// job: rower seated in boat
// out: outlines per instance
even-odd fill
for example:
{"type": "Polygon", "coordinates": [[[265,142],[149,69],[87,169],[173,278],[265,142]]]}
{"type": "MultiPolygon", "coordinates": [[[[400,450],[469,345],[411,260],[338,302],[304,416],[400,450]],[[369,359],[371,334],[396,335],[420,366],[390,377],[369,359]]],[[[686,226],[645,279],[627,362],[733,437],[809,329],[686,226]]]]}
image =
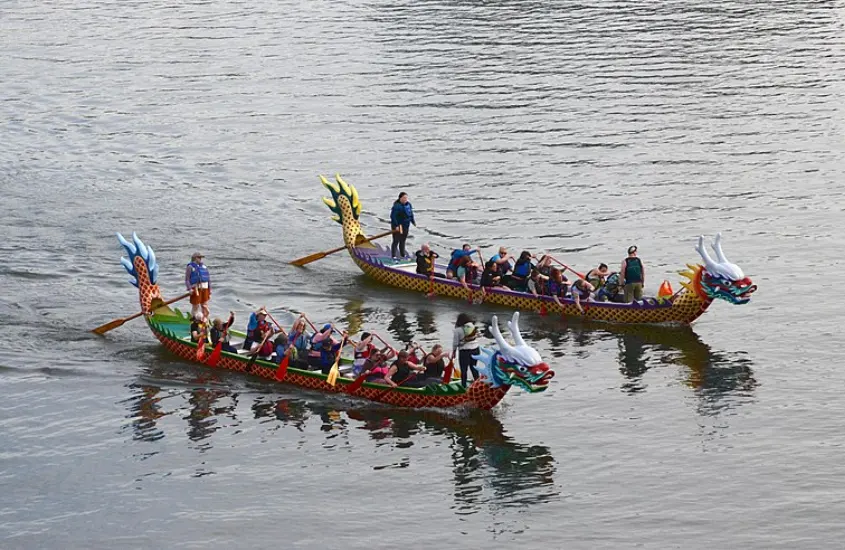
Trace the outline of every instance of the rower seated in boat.
{"type": "Polygon", "coordinates": [[[385,350],[376,350],[366,359],[361,375],[366,376],[366,380],[370,382],[385,383],[384,377],[388,374],[389,368],[386,363],[389,357],[393,354],[386,347],[385,350]]]}
{"type": "Polygon", "coordinates": [[[307,331],[304,315],[300,315],[293,325],[288,335],[289,340],[289,344],[291,348],[289,363],[298,367],[303,367],[307,366],[307,358],[311,336],[307,331]]]}
{"type": "Polygon", "coordinates": [[[267,324],[267,318],[268,314],[265,307],[261,306],[257,311],[251,313],[248,323],[246,332],[246,336],[242,348],[249,351],[252,347],[252,343],[261,342],[263,338],[263,330],[258,327],[263,326],[267,324]]]}
{"type": "Polygon", "coordinates": [[[585,280],[594,286],[596,290],[600,289],[605,283],[608,273],[608,266],[604,263],[600,263],[599,266],[588,271],[585,276],[585,280]]]}
{"type": "Polygon", "coordinates": [[[620,283],[620,277],[618,272],[612,272],[607,277],[603,286],[599,288],[596,294],[596,301],[610,301],[616,303],[620,303],[624,302],[624,296],[622,292],[622,287],[620,283]]]}
{"type": "Polygon", "coordinates": [[[559,299],[565,297],[568,289],[568,280],[559,269],[552,267],[546,287],[546,294],[552,296],[557,305],[563,307],[559,299]]]}
{"type": "Polygon", "coordinates": [[[416,261],[416,273],[424,275],[428,277],[444,277],[444,275],[439,273],[435,273],[435,259],[439,257],[439,255],[432,251],[428,244],[423,244],[420,249],[415,253],[416,261]]]}
{"type": "Polygon", "coordinates": [[[523,250],[514,265],[512,274],[504,278],[504,284],[513,290],[524,292],[527,290],[527,285],[531,272],[534,267],[531,261],[532,257],[531,253],[523,250]]]}
{"type": "Polygon", "coordinates": [[[532,269],[531,275],[527,283],[527,289],[535,298],[539,295],[545,294],[545,289],[549,278],[541,273],[536,267],[535,269],[532,269]]]}
{"type": "Polygon", "coordinates": [[[592,284],[582,279],[578,279],[572,283],[571,290],[571,295],[578,310],[583,314],[585,311],[581,303],[583,301],[590,301],[591,295],[595,288],[592,284]]]}
{"type": "Polygon", "coordinates": [[[230,311],[230,315],[225,325],[220,318],[214,318],[210,332],[211,343],[215,346],[222,340],[221,351],[232,353],[237,353],[237,350],[230,344],[228,330],[234,322],[234,313],[230,311]]]}
{"type": "Polygon", "coordinates": [[[289,339],[287,335],[281,333],[276,336],[273,342],[274,349],[275,353],[275,357],[273,358],[273,362],[277,363],[281,362],[285,355],[289,355],[291,352],[289,351],[291,347],[289,343],[289,339]]]}
{"type": "Polygon", "coordinates": [[[450,257],[450,260],[447,266],[446,274],[446,278],[453,279],[457,277],[458,262],[464,257],[470,257],[478,252],[477,248],[473,250],[469,244],[463,244],[462,248],[453,250],[450,257]]]}
{"type": "Polygon", "coordinates": [[[196,313],[193,318],[190,328],[191,340],[193,342],[199,342],[201,338],[205,338],[207,329],[207,326],[204,318],[201,313],[196,313]]]}
{"type": "Polygon", "coordinates": [[[424,375],[430,382],[435,381],[439,383],[442,379],[445,368],[445,357],[442,345],[436,344],[428,354],[423,358],[423,365],[425,369],[424,375]]]}
{"type": "Polygon", "coordinates": [[[419,375],[425,372],[425,367],[412,364],[408,360],[409,353],[405,350],[401,350],[385,377],[385,381],[392,387],[404,386],[411,387],[418,387],[426,385],[427,381],[419,375]]]}
{"type": "Polygon", "coordinates": [[[488,288],[502,286],[502,278],[499,269],[499,265],[492,261],[488,261],[483,272],[482,273],[480,282],[480,286],[488,288]]]}
{"type": "Polygon", "coordinates": [[[314,369],[320,369],[324,374],[328,374],[336,358],[340,343],[335,341],[332,337],[333,328],[332,324],[327,323],[315,334],[311,337],[311,348],[308,355],[308,365],[314,369]]]}

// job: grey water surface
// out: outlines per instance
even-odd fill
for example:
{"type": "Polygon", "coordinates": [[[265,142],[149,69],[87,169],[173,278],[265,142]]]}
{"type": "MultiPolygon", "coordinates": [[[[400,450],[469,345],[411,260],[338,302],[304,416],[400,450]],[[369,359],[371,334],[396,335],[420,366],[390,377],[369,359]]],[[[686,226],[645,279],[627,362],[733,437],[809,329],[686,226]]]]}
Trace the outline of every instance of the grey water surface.
{"type": "Polygon", "coordinates": [[[4,1],[0,8],[0,334],[0,548],[635,548],[840,548],[845,534],[844,372],[841,359],[842,273],[845,61],[842,3],[829,1],[427,1],[4,1]],[[191,252],[202,249],[215,279],[214,314],[235,310],[240,325],[258,304],[290,323],[294,310],[401,341],[446,342],[457,312],[469,311],[484,323],[511,313],[375,286],[341,253],[299,270],[287,261],[342,243],[317,176],[338,173],[359,189],[367,231],[383,232],[397,192],[408,191],[419,220],[408,244],[427,242],[443,254],[467,240],[491,254],[498,245],[554,253],[578,269],[621,261],[628,244],[638,244],[651,292],[697,258],[696,236],[723,231],[725,254],[760,286],[749,305],[716,304],[690,329],[615,327],[523,314],[523,333],[557,373],[547,393],[531,395],[515,390],[491,413],[393,410],[185,364],[166,353],[138,320],[99,338],[89,329],[137,310],[137,296],[121,266],[114,232],[136,233],[157,251],[164,294],[176,296],[191,252]]]}

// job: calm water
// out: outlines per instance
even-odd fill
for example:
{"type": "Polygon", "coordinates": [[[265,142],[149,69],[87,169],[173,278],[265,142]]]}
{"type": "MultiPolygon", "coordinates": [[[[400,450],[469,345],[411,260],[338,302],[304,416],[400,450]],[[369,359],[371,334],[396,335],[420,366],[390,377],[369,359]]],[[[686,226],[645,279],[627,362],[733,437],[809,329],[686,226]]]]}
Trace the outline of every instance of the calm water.
{"type": "MultiPolygon", "coordinates": [[[[471,1],[7,2],[0,5],[0,191],[0,325],[6,344],[0,358],[0,548],[435,548],[836,548],[845,534],[845,467],[842,460],[841,292],[831,283],[843,269],[843,104],[845,97],[844,9],[839,2],[657,1],[653,2],[471,1]],[[286,261],[342,242],[325,206],[317,174],[338,172],[358,187],[370,231],[384,230],[390,204],[399,190],[409,191],[420,223],[411,240],[445,252],[467,239],[491,252],[497,245],[553,251],[580,269],[621,260],[628,245],[636,242],[647,266],[650,290],[693,260],[696,235],[724,231],[725,252],[761,287],[749,306],[716,305],[690,330],[619,328],[524,315],[524,333],[558,373],[545,395],[512,392],[491,415],[397,411],[186,365],[165,354],[141,323],[130,323],[100,339],[89,329],[136,311],[136,291],[126,283],[113,233],[135,231],[157,250],[165,293],[177,294],[190,252],[203,249],[216,280],[214,312],[236,311],[242,323],[250,309],[263,303],[289,321],[285,308],[427,345],[446,337],[461,305],[374,286],[341,254],[299,270],[286,261]]],[[[496,310],[476,306],[471,312],[486,321],[496,310]]]]}

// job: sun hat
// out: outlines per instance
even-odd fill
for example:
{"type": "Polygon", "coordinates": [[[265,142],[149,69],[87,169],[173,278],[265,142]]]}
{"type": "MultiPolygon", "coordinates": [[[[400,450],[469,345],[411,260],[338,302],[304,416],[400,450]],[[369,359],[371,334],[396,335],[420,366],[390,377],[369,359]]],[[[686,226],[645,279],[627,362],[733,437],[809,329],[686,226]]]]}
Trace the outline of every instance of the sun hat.
{"type": "Polygon", "coordinates": [[[635,245],[633,245],[628,248],[628,254],[631,254],[636,252],[637,250],[637,246],[635,245]]]}
{"type": "Polygon", "coordinates": [[[258,315],[268,315],[268,313],[266,309],[262,307],[255,313],[258,315]]]}
{"type": "Polygon", "coordinates": [[[330,323],[326,323],[321,329],[321,332],[331,329],[331,325],[330,323]]]}

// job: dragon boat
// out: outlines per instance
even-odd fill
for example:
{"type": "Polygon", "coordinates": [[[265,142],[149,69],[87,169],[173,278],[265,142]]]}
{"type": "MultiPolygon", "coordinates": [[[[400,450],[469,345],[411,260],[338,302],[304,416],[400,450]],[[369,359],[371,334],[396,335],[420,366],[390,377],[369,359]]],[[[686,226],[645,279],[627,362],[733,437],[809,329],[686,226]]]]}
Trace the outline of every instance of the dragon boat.
{"type": "MultiPolygon", "coordinates": [[[[716,257],[712,258],[704,245],[704,237],[700,235],[696,249],[705,264],[687,264],[686,269],[678,272],[685,278],[680,283],[680,291],[671,296],[649,297],[629,303],[622,303],[590,301],[585,303],[585,311],[582,315],[570,297],[560,299],[561,305],[557,305],[551,296],[534,296],[530,293],[514,291],[504,287],[482,288],[471,283],[466,289],[459,281],[417,274],[415,260],[396,260],[392,258],[390,250],[367,239],[359,223],[362,208],[357,190],[338,175],[334,184],[321,175],[320,181],[332,195],[322,199],[334,214],[333,219],[342,226],[345,245],[353,261],[366,275],[383,284],[429,295],[455,298],[477,303],[482,302],[522,310],[586,318],[590,320],[626,324],[672,324],[689,325],[704,313],[715,300],[719,299],[738,305],[750,302],[750,296],[757,288],[736,264],[729,262],[722,250],[720,233],[716,235],[711,245],[716,257]]],[[[437,264],[434,271],[444,272],[447,265],[437,264]]]]}
{"type": "MultiPolygon", "coordinates": [[[[459,407],[488,410],[495,406],[514,385],[532,393],[545,391],[554,374],[535,349],[525,344],[518,327],[519,312],[515,312],[508,326],[516,345],[509,344],[500,333],[496,316],[492,318],[491,330],[498,348],[480,348],[477,367],[481,376],[466,388],[458,380],[443,384],[433,384],[421,388],[395,387],[373,382],[354,383],[349,359],[343,360],[339,376],[333,385],[327,381],[328,375],[287,365],[283,368],[271,360],[258,359],[251,361],[246,349],[241,353],[216,352],[210,344],[200,351],[190,335],[191,315],[169,307],[163,298],[157,282],[159,269],[153,249],[142,242],[134,233],[131,242],[118,233],[118,240],[129,256],[120,260],[130,277],[130,283],[138,289],[141,310],[148,326],[156,338],[171,352],[182,359],[214,368],[230,370],[323,392],[347,394],[354,397],[398,407],[419,408],[444,408],[459,407]],[[218,355],[212,367],[209,361],[212,355],[218,355]]],[[[245,338],[245,333],[230,330],[233,347],[238,348],[237,338],[245,338]]]]}

